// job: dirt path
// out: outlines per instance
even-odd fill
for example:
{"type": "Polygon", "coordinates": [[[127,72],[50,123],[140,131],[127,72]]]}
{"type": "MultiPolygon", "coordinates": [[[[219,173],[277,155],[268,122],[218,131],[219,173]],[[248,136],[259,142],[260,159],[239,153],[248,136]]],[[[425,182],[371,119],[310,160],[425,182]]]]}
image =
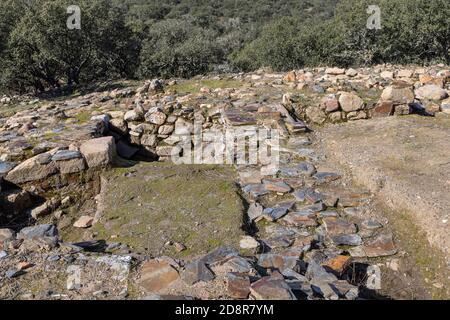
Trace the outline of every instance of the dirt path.
{"type": "Polygon", "coordinates": [[[396,226],[398,234],[403,237],[406,250],[410,250],[418,267],[434,288],[443,288],[449,279],[450,235],[449,231],[450,185],[450,121],[448,117],[434,118],[410,116],[376,119],[340,125],[331,125],[316,131],[317,147],[324,152],[328,164],[333,163],[339,168],[346,171],[349,178],[373,192],[384,209],[377,208],[383,215],[390,219],[392,225],[396,226]]]}

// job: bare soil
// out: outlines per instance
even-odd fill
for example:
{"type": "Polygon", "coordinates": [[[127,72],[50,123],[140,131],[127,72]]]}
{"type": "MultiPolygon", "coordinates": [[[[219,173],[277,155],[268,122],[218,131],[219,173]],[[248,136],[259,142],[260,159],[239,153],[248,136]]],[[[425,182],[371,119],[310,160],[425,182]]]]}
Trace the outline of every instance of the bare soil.
{"type": "Polygon", "coordinates": [[[342,172],[346,172],[350,182],[362,186],[374,193],[378,202],[372,209],[387,220],[395,231],[397,240],[404,251],[403,255],[413,272],[420,274],[431,296],[435,298],[449,297],[448,286],[450,282],[449,264],[450,250],[449,216],[450,200],[450,118],[445,116],[437,118],[429,117],[410,116],[382,118],[328,126],[316,129],[316,143],[326,159],[324,165],[334,166],[342,172]]]}

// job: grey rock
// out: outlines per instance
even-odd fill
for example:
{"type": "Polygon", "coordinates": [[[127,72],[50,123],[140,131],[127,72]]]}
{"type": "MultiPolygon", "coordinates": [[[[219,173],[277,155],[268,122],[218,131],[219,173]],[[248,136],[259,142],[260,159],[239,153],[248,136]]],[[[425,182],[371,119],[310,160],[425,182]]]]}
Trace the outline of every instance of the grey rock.
{"type": "Polygon", "coordinates": [[[207,282],[214,280],[215,276],[202,260],[197,260],[188,264],[187,264],[184,271],[181,275],[181,279],[186,283],[190,285],[193,285],[201,281],[207,282]]]}
{"type": "Polygon", "coordinates": [[[289,247],[293,244],[294,240],[292,238],[286,237],[271,237],[273,238],[264,239],[263,241],[269,248],[274,249],[281,248],[285,248],[289,247]]]}
{"type": "Polygon", "coordinates": [[[0,161],[0,177],[2,177],[8,173],[10,171],[16,166],[16,164],[12,162],[6,162],[0,161]]]}
{"type": "Polygon", "coordinates": [[[149,90],[155,92],[160,92],[164,90],[164,85],[162,80],[158,79],[155,79],[151,81],[149,85],[149,90]]]}
{"type": "Polygon", "coordinates": [[[429,84],[431,85],[426,85],[417,89],[415,92],[416,97],[420,100],[424,99],[437,100],[442,100],[448,97],[448,95],[446,91],[438,86],[433,84],[429,84]]]}
{"type": "Polygon", "coordinates": [[[313,260],[311,260],[308,264],[307,270],[305,275],[308,279],[317,283],[333,283],[333,282],[337,281],[337,277],[331,273],[327,272],[323,267],[313,260]]]}
{"type": "Polygon", "coordinates": [[[268,192],[265,188],[263,184],[251,184],[247,185],[243,188],[244,192],[249,194],[255,198],[267,194],[268,192]]]}
{"type": "Polygon", "coordinates": [[[82,157],[80,152],[75,150],[59,150],[51,157],[52,161],[63,161],[68,160],[81,158],[82,157]]]}
{"type": "Polygon", "coordinates": [[[7,277],[9,279],[15,278],[19,276],[24,274],[24,271],[20,270],[12,269],[9,270],[5,272],[5,277],[7,277]]]}
{"type": "Polygon", "coordinates": [[[251,273],[254,269],[253,270],[252,266],[248,260],[239,256],[238,257],[234,257],[227,261],[223,266],[227,271],[228,272],[232,272],[236,273],[247,274],[251,273]]]}
{"type": "Polygon", "coordinates": [[[315,174],[317,172],[315,166],[312,164],[308,162],[302,161],[304,162],[300,162],[297,166],[297,168],[300,174],[307,176],[311,176],[315,174]]]}
{"type": "Polygon", "coordinates": [[[278,254],[261,254],[258,261],[258,265],[264,268],[269,269],[277,269],[281,271],[282,271],[286,269],[294,269],[296,266],[298,261],[298,257],[292,256],[285,256],[278,254]]]}
{"type": "Polygon", "coordinates": [[[361,226],[365,229],[372,230],[376,230],[382,228],[383,226],[381,223],[375,220],[371,219],[367,220],[364,220],[361,224],[361,226]]]}
{"type": "Polygon", "coordinates": [[[335,289],[336,288],[328,283],[319,281],[312,281],[311,283],[311,287],[314,292],[327,300],[338,300],[339,298],[339,292],[335,289]]]}
{"type": "Polygon", "coordinates": [[[296,300],[295,296],[289,286],[286,282],[281,274],[274,272],[271,276],[265,277],[259,280],[252,284],[250,290],[253,297],[257,300],[296,300]]]}
{"type": "Polygon", "coordinates": [[[313,85],[311,89],[313,92],[318,93],[324,93],[325,91],[325,90],[322,86],[318,85],[313,85]]]}
{"type": "Polygon", "coordinates": [[[339,174],[327,172],[318,172],[313,176],[317,181],[319,183],[326,183],[340,179],[341,177],[339,174]]]}
{"type": "Polygon", "coordinates": [[[220,247],[213,251],[209,253],[200,259],[202,262],[208,265],[219,265],[224,263],[230,259],[230,258],[235,257],[239,255],[239,252],[235,249],[231,247],[223,246],[225,247],[220,247]]]}
{"type": "Polygon", "coordinates": [[[251,222],[252,221],[257,220],[262,216],[264,208],[258,203],[251,203],[247,212],[248,216],[251,222]]]}
{"type": "Polygon", "coordinates": [[[30,239],[44,237],[54,237],[58,235],[57,230],[55,226],[51,224],[44,224],[40,225],[23,228],[17,235],[17,239],[30,239]]]}
{"type": "Polygon", "coordinates": [[[362,240],[360,236],[356,234],[345,234],[341,235],[338,235],[331,237],[333,241],[336,245],[343,245],[354,246],[358,246],[362,244],[362,240]]]}

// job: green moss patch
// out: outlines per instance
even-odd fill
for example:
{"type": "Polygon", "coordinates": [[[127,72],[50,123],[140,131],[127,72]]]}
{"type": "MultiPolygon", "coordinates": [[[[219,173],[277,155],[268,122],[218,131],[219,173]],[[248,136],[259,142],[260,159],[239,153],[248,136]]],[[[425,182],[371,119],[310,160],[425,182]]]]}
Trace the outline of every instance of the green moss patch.
{"type": "Polygon", "coordinates": [[[166,255],[182,257],[206,253],[222,245],[237,245],[242,232],[244,206],[234,181],[235,173],[230,167],[222,167],[191,165],[175,165],[167,163],[146,163],[126,169],[115,169],[106,174],[107,183],[102,187],[101,200],[103,208],[100,220],[93,227],[98,239],[104,239],[108,242],[122,242],[130,246],[134,251],[148,253],[155,256],[166,255]],[[165,244],[170,241],[183,243],[188,249],[178,254],[172,246],[165,244]]]}

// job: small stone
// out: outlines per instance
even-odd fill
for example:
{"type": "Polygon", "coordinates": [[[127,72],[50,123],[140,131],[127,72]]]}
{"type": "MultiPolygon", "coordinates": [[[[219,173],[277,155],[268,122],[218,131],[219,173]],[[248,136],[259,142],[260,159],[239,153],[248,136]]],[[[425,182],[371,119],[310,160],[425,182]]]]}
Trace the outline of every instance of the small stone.
{"type": "Polygon", "coordinates": [[[38,218],[43,216],[47,214],[51,211],[52,208],[48,201],[45,203],[32,210],[31,211],[31,215],[34,219],[38,219],[38,218]]]}
{"type": "Polygon", "coordinates": [[[50,255],[47,259],[47,261],[54,262],[58,261],[62,258],[61,257],[60,255],[50,255]]]}
{"type": "Polygon", "coordinates": [[[124,120],[127,122],[137,121],[141,121],[144,119],[144,115],[141,109],[137,108],[135,110],[131,110],[126,112],[124,116],[124,120]]]}
{"type": "Polygon", "coordinates": [[[189,285],[193,285],[201,281],[206,282],[214,280],[215,276],[202,260],[197,260],[188,264],[187,264],[184,271],[181,275],[182,280],[189,285]]]}
{"type": "Polygon", "coordinates": [[[325,71],[326,74],[333,75],[342,75],[346,73],[346,70],[341,68],[327,68],[325,71]]]}
{"type": "Polygon", "coordinates": [[[264,208],[258,203],[251,203],[247,212],[250,221],[254,221],[260,219],[262,216],[264,208]]]}
{"type": "Polygon", "coordinates": [[[278,204],[272,208],[267,208],[263,210],[263,214],[262,217],[271,222],[276,221],[286,215],[291,208],[293,207],[294,203],[292,202],[288,202],[286,203],[282,203],[278,204]]]}
{"type": "Polygon", "coordinates": [[[265,188],[263,184],[251,184],[247,185],[243,188],[244,192],[250,194],[252,197],[257,198],[260,196],[267,194],[268,192],[265,188]]]}
{"type": "Polygon", "coordinates": [[[344,280],[338,280],[331,285],[334,290],[339,294],[339,296],[348,300],[355,300],[358,298],[359,294],[359,290],[357,286],[354,286],[344,280]]]}
{"type": "Polygon", "coordinates": [[[298,261],[298,257],[292,256],[285,256],[278,254],[261,254],[258,261],[258,265],[264,268],[269,269],[277,269],[279,270],[292,269],[297,265],[298,261]]]}
{"type": "Polygon", "coordinates": [[[322,202],[318,202],[310,205],[299,207],[297,206],[298,211],[308,211],[312,213],[317,213],[322,211],[326,209],[326,207],[324,203],[322,202]]]}
{"type": "Polygon", "coordinates": [[[284,76],[283,80],[287,82],[295,82],[296,80],[296,75],[295,71],[291,71],[289,72],[284,76]]]}
{"type": "Polygon", "coordinates": [[[299,163],[296,168],[298,170],[299,174],[307,176],[311,176],[315,174],[317,172],[315,166],[312,164],[308,162],[303,161],[299,163]]]}
{"type": "Polygon", "coordinates": [[[390,86],[385,89],[384,90],[381,96],[381,101],[389,101],[395,104],[408,104],[413,103],[415,98],[414,93],[412,86],[406,83],[397,83],[396,85],[390,86]]]}
{"type": "Polygon", "coordinates": [[[6,270],[5,276],[9,279],[15,278],[19,276],[24,274],[25,273],[21,270],[11,269],[7,271],[6,270]]]}
{"type": "Polygon", "coordinates": [[[317,225],[316,219],[315,218],[315,214],[309,211],[300,211],[298,212],[292,212],[283,217],[281,221],[286,224],[291,226],[300,227],[312,227],[317,225]]]}
{"type": "Polygon", "coordinates": [[[393,102],[389,101],[380,101],[375,107],[373,110],[373,116],[376,117],[385,117],[393,115],[394,111],[394,106],[393,102]]]}
{"type": "Polygon", "coordinates": [[[247,249],[252,250],[257,249],[260,247],[260,243],[257,240],[250,236],[243,236],[240,241],[240,248],[243,249],[247,249]]]}
{"type": "Polygon", "coordinates": [[[174,125],[164,125],[158,128],[158,134],[163,135],[170,135],[174,130],[174,125]]]}
{"type": "Polygon", "coordinates": [[[256,300],[296,300],[295,296],[292,292],[288,284],[284,280],[282,275],[276,272],[274,272],[271,276],[265,277],[259,280],[252,284],[250,288],[251,294],[256,300]]]}
{"type": "Polygon", "coordinates": [[[82,157],[80,152],[79,151],[65,150],[58,150],[52,157],[52,161],[63,161],[81,158],[82,157]]]}
{"type": "Polygon", "coordinates": [[[345,220],[339,218],[333,217],[325,217],[327,218],[323,218],[323,223],[326,229],[327,233],[331,236],[335,236],[345,234],[353,234],[357,232],[357,228],[356,228],[355,224],[348,222],[345,220]]]}
{"type": "Polygon", "coordinates": [[[311,287],[314,292],[322,297],[327,300],[337,300],[339,299],[339,295],[337,291],[331,284],[324,282],[313,280],[311,282],[311,287]]]}
{"type": "Polygon", "coordinates": [[[177,242],[176,242],[172,245],[174,246],[176,251],[179,252],[181,252],[187,250],[186,246],[184,244],[177,242]]]}
{"type": "Polygon", "coordinates": [[[214,266],[221,265],[226,262],[230,259],[239,255],[239,253],[235,248],[227,246],[222,246],[204,256],[200,260],[207,265],[214,266]]]}
{"type": "Polygon", "coordinates": [[[398,70],[397,73],[397,77],[400,78],[410,78],[412,77],[414,72],[412,71],[414,70],[403,69],[402,70],[398,70]]]}
{"type": "Polygon", "coordinates": [[[8,256],[7,252],[2,250],[1,252],[0,250],[0,259],[1,259],[8,256]]]}
{"type": "Polygon", "coordinates": [[[6,162],[0,161],[0,177],[2,177],[4,176],[16,166],[16,164],[11,162],[6,162]]]}
{"type": "Polygon", "coordinates": [[[15,232],[11,229],[0,229],[0,243],[4,242],[5,241],[13,240],[15,236],[15,232]]]}
{"type": "Polygon", "coordinates": [[[381,223],[375,220],[370,219],[368,220],[364,220],[361,224],[361,226],[365,229],[372,230],[376,230],[382,228],[383,226],[381,223]]]}
{"type": "Polygon", "coordinates": [[[384,71],[380,73],[380,77],[386,79],[393,79],[394,77],[394,72],[390,71],[386,71],[388,70],[384,71]]]}
{"type": "Polygon", "coordinates": [[[23,228],[17,235],[17,239],[29,239],[45,237],[53,237],[57,235],[57,230],[55,226],[51,224],[44,224],[40,225],[23,228]]]}
{"type": "Polygon", "coordinates": [[[328,113],[331,113],[339,110],[339,104],[338,100],[334,97],[332,98],[326,98],[323,102],[325,107],[325,111],[328,113]]]}
{"type": "Polygon", "coordinates": [[[314,93],[318,93],[321,94],[325,92],[325,90],[322,86],[318,85],[313,85],[311,88],[311,89],[314,93]]]}
{"type": "Polygon", "coordinates": [[[415,92],[417,99],[421,100],[425,99],[436,100],[442,100],[448,97],[448,95],[446,91],[440,87],[436,85],[430,84],[431,85],[426,85],[417,89],[416,90],[415,92]]]}
{"type": "Polygon", "coordinates": [[[338,275],[342,274],[345,270],[350,264],[352,260],[353,259],[349,256],[339,255],[337,256],[327,260],[321,264],[327,271],[330,271],[338,275]]]}
{"type": "Polygon", "coordinates": [[[356,234],[345,234],[341,235],[331,236],[333,242],[337,245],[352,246],[358,246],[362,244],[362,240],[360,236],[356,234]]]}
{"type": "Polygon", "coordinates": [[[140,278],[138,282],[143,288],[149,292],[157,293],[167,288],[179,279],[179,275],[177,271],[167,262],[163,260],[154,259],[144,263],[141,269],[140,275],[141,274],[140,278]]]}
{"type": "Polygon", "coordinates": [[[264,184],[264,188],[269,191],[280,193],[287,193],[291,191],[291,187],[289,185],[282,181],[268,180],[264,180],[263,182],[264,184]]]}
{"type": "Polygon", "coordinates": [[[364,102],[360,97],[353,93],[350,93],[344,92],[340,95],[339,99],[339,103],[342,109],[346,112],[356,111],[360,110],[364,108],[364,102]]]}
{"type": "Polygon", "coordinates": [[[167,118],[166,114],[162,113],[164,112],[157,111],[152,113],[147,113],[145,116],[146,121],[147,121],[152,124],[161,125],[163,125],[165,122],[167,118]]]}
{"type": "Polygon", "coordinates": [[[398,259],[392,259],[386,262],[386,266],[390,269],[396,272],[398,272],[400,268],[400,260],[398,259]]]}
{"type": "Polygon", "coordinates": [[[349,69],[345,72],[346,75],[350,77],[354,77],[358,75],[358,71],[354,69],[351,68],[349,69]]]}
{"type": "MultiPolygon", "coordinates": [[[[450,114],[450,98],[447,99],[443,101],[442,102],[441,106],[441,110],[443,113],[450,114]]],[[[0,174],[1,176],[1,172],[0,174]]]]}
{"type": "Polygon", "coordinates": [[[94,220],[94,218],[89,216],[83,216],[81,217],[72,225],[76,228],[87,228],[91,227],[94,220]]]}
{"type": "Polygon", "coordinates": [[[213,271],[217,270],[220,272],[219,270],[223,270],[228,273],[231,272],[235,273],[248,274],[256,275],[257,273],[255,269],[252,266],[248,259],[246,259],[240,256],[235,257],[229,259],[229,260],[222,265],[216,266],[213,271]]]}
{"type": "Polygon", "coordinates": [[[59,161],[56,163],[57,167],[61,174],[66,174],[77,173],[85,170],[86,168],[86,164],[84,159],[82,158],[74,158],[74,159],[63,161],[59,161]]]}
{"type": "Polygon", "coordinates": [[[61,201],[61,206],[65,208],[69,206],[71,204],[72,200],[71,196],[68,196],[64,198],[61,201]]]}
{"type": "Polygon", "coordinates": [[[247,299],[250,293],[250,280],[248,275],[245,275],[237,273],[228,273],[227,276],[227,286],[228,294],[231,298],[236,299],[247,299]]]}
{"type": "Polygon", "coordinates": [[[339,174],[326,172],[318,172],[313,176],[317,181],[317,182],[321,184],[323,183],[327,183],[340,179],[341,177],[339,174]]]}
{"type": "Polygon", "coordinates": [[[164,90],[164,84],[162,80],[158,79],[153,79],[149,84],[148,89],[150,93],[154,93],[163,92],[164,90]]]}
{"type": "Polygon", "coordinates": [[[276,224],[272,224],[274,225],[270,225],[265,228],[266,233],[273,238],[285,237],[288,238],[294,238],[299,235],[301,235],[301,232],[296,228],[288,227],[276,224]]]}
{"type": "Polygon", "coordinates": [[[314,281],[320,283],[332,283],[336,281],[337,281],[337,277],[334,274],[327,272],[327,270],[323,267],[313,260],[311,260],[308,264],[307,270],[305,276],[312,281],[314,281]]]}
{"type": "Polygon", "coordinates": [[[69,274],[66,280],[66,289],[70,291],[77,290],[81,289],[82,285],[80,282],[80,275],[81,267],[77,265],[70,265],[65,272],[69,274]]]}
{"type": "Polygon", "coordinates": [[[16,269],[19,271],[25,270],[32,267],[33,265],[30,263],[23,261],[25,262],[20,262],[16,265],[16,269]]]}
{"type": "Polygon", "coordinates": [[[152,148],[156,146],[158,142],[158,140],[157,135],[153,134],[144,134],[141,138],[141,144],[144,146],[150,147],[152,148]]]}
{"type": "Polygon", "coordinates": [[[111,164],[116,154],[116,150],[114,141],[114,137],[103,137],[89,140],[80,145],[80,150],[87,162],[89,168],[98,167],[103,167],[107,166],[111,164]]]}
{"type": "Polygon", "coordinates": [[[363,245],[349,250],[351,256],[356,257],[375,257],[390,256],[396,254],[397,250],[393,241],[392,233],[386,234],[380,234],[376,236],[372,239],[368,241],[363,245]]]}
{"type": "Polygon", "coordinates": [[[410,105],[398,105],[394,107],[396,108],[395,109],[394,114],[398,116],[407,115],[411,114],[412,110],[410,105]]]}

